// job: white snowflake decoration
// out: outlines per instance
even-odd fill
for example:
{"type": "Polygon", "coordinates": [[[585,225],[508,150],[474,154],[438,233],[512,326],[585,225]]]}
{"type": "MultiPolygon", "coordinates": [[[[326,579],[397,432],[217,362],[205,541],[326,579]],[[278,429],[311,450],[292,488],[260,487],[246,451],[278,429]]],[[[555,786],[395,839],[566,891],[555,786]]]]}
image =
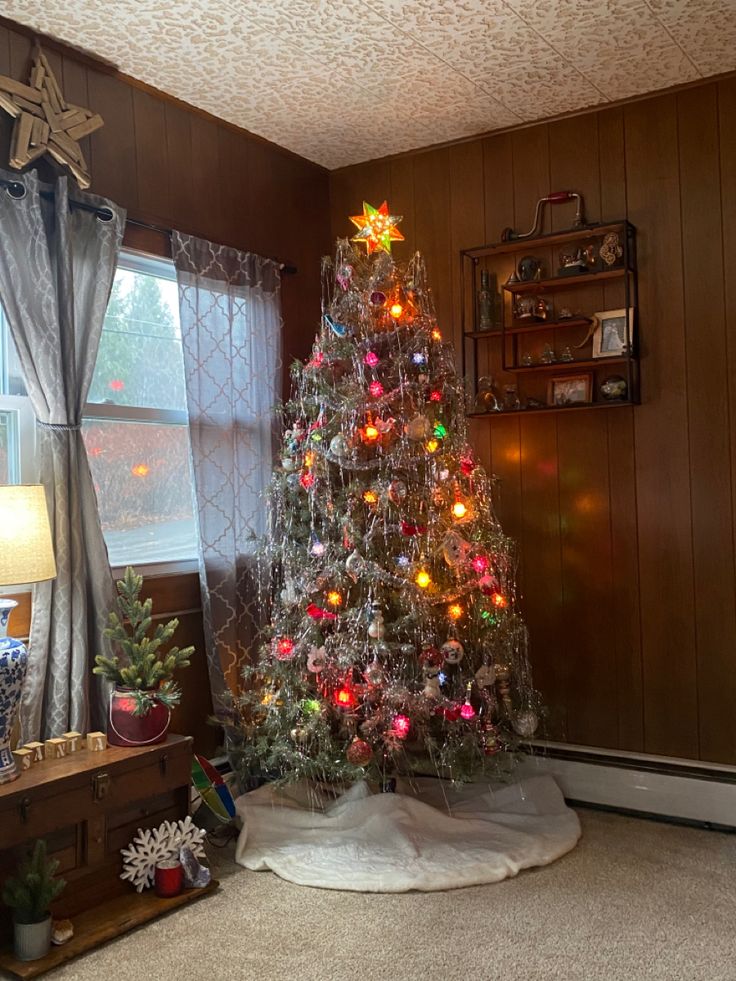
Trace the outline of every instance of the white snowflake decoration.
{"type": "Polygon", "coordinates": [[[135,837],[129,846],[121,851],[123,862],[123,871],[120,878],[131,882],[138,892],[153,885],[156,865],[163,861],[177,857],[182,846],[188,846],[196,858],[205,858],[205,852],[202,844],[206,834],[205,830],[198,827],[193,823],[191,818],[188,814],[185,819],[177,822],[165,821],[157,828],[144,830],[139,828],[135,837]]]}

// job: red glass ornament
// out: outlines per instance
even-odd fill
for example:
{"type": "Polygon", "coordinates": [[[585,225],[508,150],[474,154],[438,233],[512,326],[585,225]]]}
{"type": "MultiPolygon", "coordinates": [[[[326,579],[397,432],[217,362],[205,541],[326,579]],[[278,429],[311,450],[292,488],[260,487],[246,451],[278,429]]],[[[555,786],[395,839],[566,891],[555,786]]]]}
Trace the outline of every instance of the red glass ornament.
{"type": "Polygon", "coordinates": [[[402,520],[400,523],[400,528],[401,532],[404,536],[409,537],[425,533],[427,529],[427,525],[421,525],[402,520]]]}
{"type": "Polygon", "coordinates": [[[306,472],[301,474],[300,479],[300,484],[304,489],[308,489],[312,487],[315,481],[314,474],[310,472],[306,472]]]}
{"type": "Polygon", "coordinates": [[[363,766],[367,765],[371,760],[373,753],[372,747],[365,741],[355,737],[346,751],[346,756],[349,762],[354,765],[363,766]]]}
{"type": "Polygon", "coordinates": [[[398,714],[393,718],[392,725],[392,732],[401,739],[406,739],[409,733],[411,725],[409,717],[402,714],[398,714]]]}
{"type": "Polygon", "coordinates": [[[318,607],[315,603],[311,603],[306,607],[306,612],[313,620],[336,620],[336,614],[318,607]]]}
{"type": "Polygon", "coordinates": [[[381,382],[376,380],[370,383],[369,387],[369,391],[372,396],[378,398],[384,394],[384,388],[381,382]]]}
{"type": "Polygon", "coordinates": [[[476,712],[471,703],[466,701],[460,709],[460,715],[463,719],[468,720],[472,719],[476,716],[476,712]]]}
{"type": "Polygon", "coordinates": [[[450,707],[446,707],[444,710],[444,716],[447,721],[456,722],[460,717],[461,710],[459,706],[455,705],[450,707]]]}
{"type": "Polygon", "coordinates": [[[473,472],[475,468],[475,464],[471,456],[461,458],[460,465],[462,473],[466,476],[470,476],[473,472]]]}
{"type": "Polygon", "coordinates": [[[334,701],[340,708],[351,709],[355,707],[357,703],[357,699],[354,690],[346,686],[344,686],[334,691],[334,701]]]}
{"type": "Polygon", "coordinates": [[[182,891],[184,883],[184,872],[182,864],[176,860],[172,859],[158,863],[155,868],[154,877],[154,886],[156,895],[163,898],[178,896],[182,891]]]}
{"type": "Polygon", "coordinates": [[[364,358],[364,363],[370,367],[376,367],[379,363],[379,359],[376,353],[372,351],[368,351],[364,358]]]}

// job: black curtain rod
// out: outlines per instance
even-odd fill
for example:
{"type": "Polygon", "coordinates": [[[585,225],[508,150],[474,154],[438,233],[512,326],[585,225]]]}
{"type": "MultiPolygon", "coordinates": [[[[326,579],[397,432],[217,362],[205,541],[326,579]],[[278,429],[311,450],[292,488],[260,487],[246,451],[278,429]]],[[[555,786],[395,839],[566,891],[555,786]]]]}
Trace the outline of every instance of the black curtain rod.
{"type": "MultiPolygon", "coordinates": [[[[69,207],[95,214],[98,220],[105,222],[111,221],[114,216],[112,210],[106,207],[100,207],[70,198],[69,207]]],[[[21,199],[26,196],[26,188],[22,181],[16,181],[0,178],[0,187],[4,187],[9,196],[16,199],[21,199]]],[[[171,238],[172,230],[167,228],[128,217],[126,223],[138,226],[164,234],[171,238]]],[[[272,261],[280,265],[283,274],[293,274],[297,273],[297,267],[287,264],[276,258],[267,256],[272,261]]],[[[53,200],[55,192],[42,190],[40,193],[42,197],[48,200],[53,200]]]]}

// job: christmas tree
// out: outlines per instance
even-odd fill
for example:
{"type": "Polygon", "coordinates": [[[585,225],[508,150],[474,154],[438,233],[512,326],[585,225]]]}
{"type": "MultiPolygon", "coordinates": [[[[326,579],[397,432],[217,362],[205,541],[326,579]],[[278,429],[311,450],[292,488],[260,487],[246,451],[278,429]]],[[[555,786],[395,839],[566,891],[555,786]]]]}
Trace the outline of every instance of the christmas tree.
{"type": "Polygon", "coordinates": [[[323,260],[323,317],[309,360],[293,367],[293,395],[285,407],[287,426],[270,496],[270,537],[262,552],[268,574],[263,597],[271,618],[258,660],[245,670],[244,693],[237,701],[244,733],[238,767],[279,777],[345,781],[424,769],[458,780],[510,770],[519,738],[531,738],[537,726],[536,694],[531,687],[525,626],[516,607],[516,551],[493,513],[490,479],[477,462],[467,439],[463,382],[456,373],[454,354],[437,324],[420,254],[403,266],[393,260],[390,244],[403,238],[385,202],[351,219],[359,230],[353,241],[339,240],[335,261],[323,260]]]}

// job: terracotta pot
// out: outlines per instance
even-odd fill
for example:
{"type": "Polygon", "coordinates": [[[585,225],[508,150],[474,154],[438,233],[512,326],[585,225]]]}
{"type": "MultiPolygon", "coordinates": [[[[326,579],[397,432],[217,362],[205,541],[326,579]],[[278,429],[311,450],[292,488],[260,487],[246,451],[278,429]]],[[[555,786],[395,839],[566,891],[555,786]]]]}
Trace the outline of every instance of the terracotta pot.
{"type": "Polygon", "coordinates": [[[111,697],[109,713],[108,736],[108,744],[120,746],[135,746],[150,745],[162,742],[166,737],[170,721],[170,709],[156,700],[149,712],[142,716],[135,716],[136,702],[131,689],[115,688],[111,697]]]}
{"type": "Polygon", "coordinates": [[[14,922],[14,949],[16,957],[22,961],[31,961],[39,959],[48,954],[51,942],[52,924],[51,916],[49,914],[45,919],[39,922],[29,924],[14,922]]]}

